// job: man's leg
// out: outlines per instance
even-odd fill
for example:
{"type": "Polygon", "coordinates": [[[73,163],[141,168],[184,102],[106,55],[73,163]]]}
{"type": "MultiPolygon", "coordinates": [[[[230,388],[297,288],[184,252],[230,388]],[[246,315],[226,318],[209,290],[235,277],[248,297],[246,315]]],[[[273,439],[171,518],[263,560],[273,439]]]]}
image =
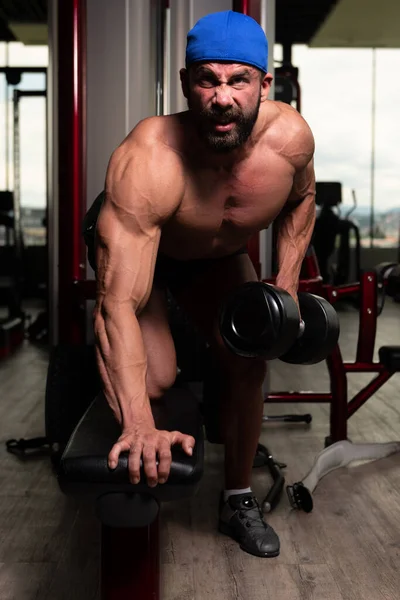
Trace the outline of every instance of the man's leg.
{"type": "MultiPolygon", "coordinates": [[[[221,408],[222,433],[225,446],[225,489],[237,492],[250,489],[253,463],[262,425],[263,402],[262,387],[266,373],[265,361],[258,359],[247,359],[237,356],[226,348],[219,333],[218,320],[219,309],[229,292],[237,286],[249,281],[256,281],[257,277],[250,259],[246,253],[221,260],[217,260],[211,264],[209,269],[193,280],[190,286],[186,287],[176,294],[177,299],[209,341],[213,357],[220,375],[217,393],[221,408]]],[[[260,523],[255,523],[254,515],[246,523],[247,531],[257,539],[247,540],[240,539],[243,548],[260,556],[276,556],[279,552],[279,539],[270,527],[267,534],[260,530],[260,523]]],[[[250,513],[246,507],[238,507],[238,514],[248,517],[250,513]]]]}
{"type": "Polygon", "coordinates": [[[253,460],[255,455],[261,429],[263,407],[262,386],[266,372],[265,361],[256,359],[246,359],[235,355],[225,347],[219,332],[218,323],[218,311],[227,294],[235,287],[245,282],[258,280],[250,259],[246,253],[221,260],[216,260],[207,271],[176,295],[177,299],[183,306],[210,344],[215,367],[219,372],[219,401],[221,405],[222,430],[226,450],[225,485],[227,489],[250,487],[253,460]]]}
{"type": "Polygon", "coordinates": [[[167,308],[166,293],[163,287],[154,284],[148,301],[145,307],[138,317],[138,321],[140,326],[147,357],[147,372],[146,381],[147,391],[151,400],[159,399],[174,384],[177,374],[177,369],[175,348],[169,325],[167,308]]]}

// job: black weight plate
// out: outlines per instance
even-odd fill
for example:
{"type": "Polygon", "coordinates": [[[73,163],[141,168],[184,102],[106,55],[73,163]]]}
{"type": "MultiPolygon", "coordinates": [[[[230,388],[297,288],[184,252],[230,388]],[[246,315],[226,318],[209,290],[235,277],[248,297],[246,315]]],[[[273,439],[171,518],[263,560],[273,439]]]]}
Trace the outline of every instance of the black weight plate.
{"type": "Polygon", "coordinates": [[[288,352],[281,357],[282,361],[293,364],[306,364],[310,365],[315,364],[324,360],[329,356],[337,344],[339,338],[340,328],[338,315],[332,305],[325,299],[319,296],[308,293],[298,293],[301,316],[305,323],[305,327],[304,334],[299,338],[288,352]]]}
{"type": "Polygon", "coordinates": [[[396,297],[400,292],[400,265],[398,264],[392,268],[388,274],[387,279],[386,292],[389,297],[396,297]]]}
{"type": "Polygon", "coordinates": [[[244,357],[262,357],[267,360],[275,359],[290,348],[297,336],[299,325],[299,314],[296,304],[289,293],[275,286],[257,281],[259,282],[249,282],[240,286],[231,292],[221,309],[219,322],[221,335],[226,345],[235,353],[244,357]]]}

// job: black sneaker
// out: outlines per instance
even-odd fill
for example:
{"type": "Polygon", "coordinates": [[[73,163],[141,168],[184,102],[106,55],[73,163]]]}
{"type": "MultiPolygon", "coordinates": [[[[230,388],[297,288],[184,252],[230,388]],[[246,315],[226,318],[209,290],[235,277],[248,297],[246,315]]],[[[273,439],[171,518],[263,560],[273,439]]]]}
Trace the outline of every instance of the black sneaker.
{"type": "Polygon", "coordinates": [[[220,505],[219,531],[231,537],[240,544],[240,548],[246,552],[255,556],[262,557],[277,557],[280,552],[280,542],[278,537],[274,530],[264,521],[262,512],[254,495],[246,494],[231,495],[225,503],[221,492],[220,505]]]}

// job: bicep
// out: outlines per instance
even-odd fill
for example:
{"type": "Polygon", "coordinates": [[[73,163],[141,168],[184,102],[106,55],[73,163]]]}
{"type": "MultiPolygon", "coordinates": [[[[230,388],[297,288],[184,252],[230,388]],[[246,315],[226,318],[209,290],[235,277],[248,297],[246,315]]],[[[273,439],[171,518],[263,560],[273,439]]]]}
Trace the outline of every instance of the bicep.
{"type": "Polygon", "coordinates": [[[146,303],[151,291],[155,263],[163,224],[172,215],[179,205],[182,194],[183,182],[175,156],[164,152],[163,147],[137,144],[126,152],[119,151],[110,163],[106,179],[106,196],[98,219],[96,237],[96,254],[98,299],[103,302],[107,299],[114,308],[130,302],[136,311],[141,310],[146,303]]]}

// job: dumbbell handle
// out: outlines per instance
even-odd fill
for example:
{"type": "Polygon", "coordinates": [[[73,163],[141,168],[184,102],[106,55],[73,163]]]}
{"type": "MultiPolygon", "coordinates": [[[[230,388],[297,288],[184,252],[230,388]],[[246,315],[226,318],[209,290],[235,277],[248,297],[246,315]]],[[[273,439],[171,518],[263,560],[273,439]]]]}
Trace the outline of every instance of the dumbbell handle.
{"type": "Polygon", "coordinates": [[[305,328],[305,324],[303,319],[301,319],[299,325],[299,329],[298,338],[299,338],[303,335],[305,328]]]}

